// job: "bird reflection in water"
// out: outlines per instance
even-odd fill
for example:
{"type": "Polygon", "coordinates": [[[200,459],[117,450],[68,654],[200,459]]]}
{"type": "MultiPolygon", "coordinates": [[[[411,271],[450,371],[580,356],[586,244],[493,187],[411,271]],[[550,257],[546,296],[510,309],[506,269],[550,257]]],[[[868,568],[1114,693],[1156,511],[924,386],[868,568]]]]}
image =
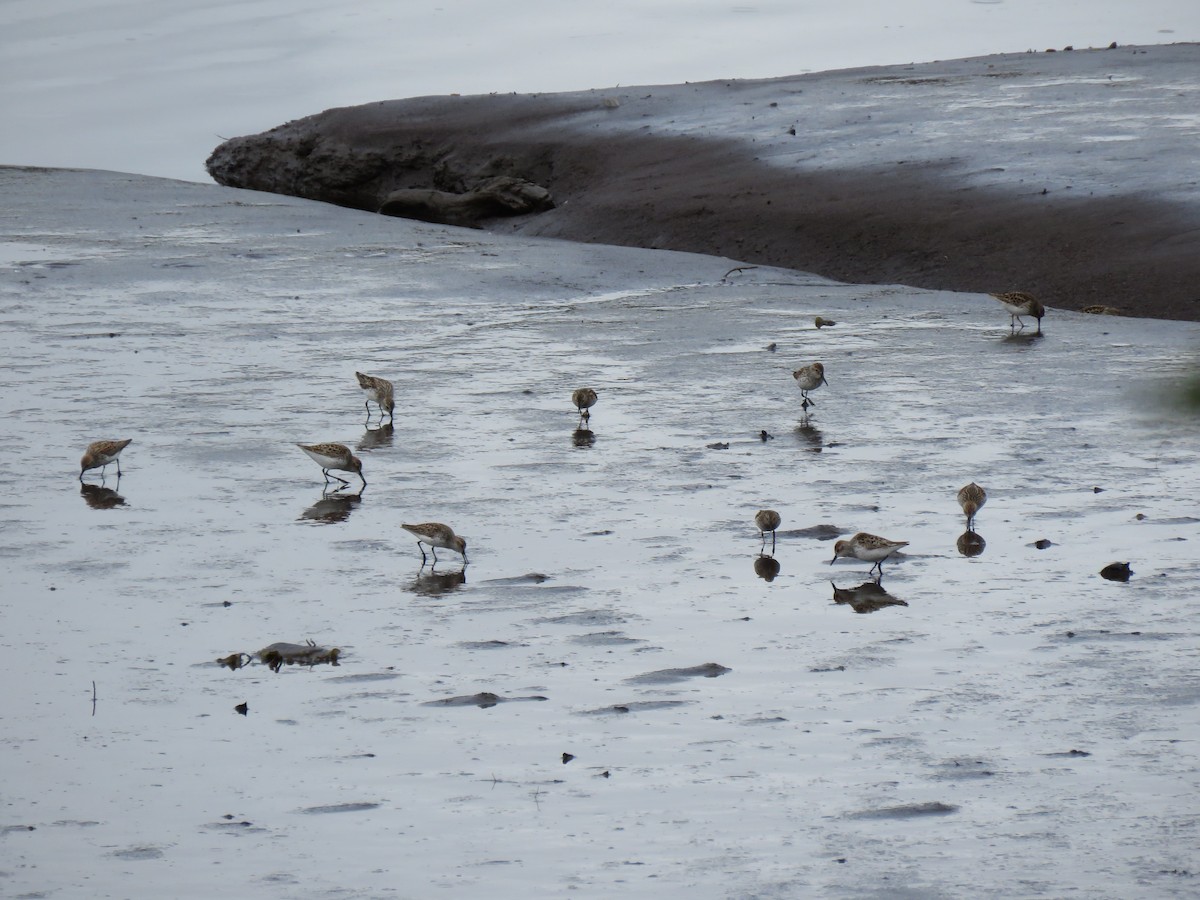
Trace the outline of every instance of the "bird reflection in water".
{"type": "Polygon", "coordinates": [[[967,530],[957,538],[956,544],[959,553],[966,557],[975,557],[980,555],[985,551],[986,543],[982,536],[971,530],[967,530]]]}
{"type": "Polygon", "coordinates": [[[355,494],[345,494],[339,493],[344,487],[337,490],[324,492],[319,500],[302,513],[300,519],[304,521],[309,521],[319,524],[333,524],[345,521],[362,500],[362,492],[355,494]]]}
{"type": "Polygon", "coordinates": [[[370,451],[389,447],[393,444],[394,432],[394,427],[390,422],[373,428],[368,426],[356,447],[360,451],[370,451]]]}
{"type": "Polygon", "coordinates": [[[862,614],[871,613],[890,606],[908,606],[907,602],[895,597],[885,590],[877,580],[870,580],[852,588],[840,588],[832,582],[834,604],[849,605],[855,613],[862,614]]]}
{"type": "Polygon", "coordinates": [[[411,591],[421,595],[435,597],[455,590],[466,584],[465,568],[447,572],[439,572],[432,568],[428,569],[423,565],[410,586],[411,591]]]}
{"type": "Polygon", "coordinates": [[[1031,346],[1040,341],[1046,336],[1040,332],[1025,332],[1017,331],[1003,336],[999,341],[1006,344],[1021,346],[1031,346]]]}
{"type": "Polygon", "coordinates": [[[814,452],[821,452],[824,445],[823,433],[811,423],[806,413],[794,431],[798,441],[804,449],[814,452]]]}
{"type": "Polygon", "coordinates": [[[772,556],[765,554],[760,554],[755,558],[753,566],[755,574],[759,577],[768,582],[772,581],[779,575],[781,568],[780,563],[772,556]]]}
{"type": "Polygon", "coordinates": [[[592,447],[595,441],[595,435],[589,427],[580,427],[575,430],[572,435],[573,446],[577,448],[588,448],[592,447]]]}
{"type": "MultiPolygon", "coordinates": [[[[90,508],[100,510],[110,509],[126,505],[126,500],[116,490],[96,484],[84,483],[81,486],[81,495],[90,508]]],[[[116,483],[119,487],[119,477],[116,483]]]]}

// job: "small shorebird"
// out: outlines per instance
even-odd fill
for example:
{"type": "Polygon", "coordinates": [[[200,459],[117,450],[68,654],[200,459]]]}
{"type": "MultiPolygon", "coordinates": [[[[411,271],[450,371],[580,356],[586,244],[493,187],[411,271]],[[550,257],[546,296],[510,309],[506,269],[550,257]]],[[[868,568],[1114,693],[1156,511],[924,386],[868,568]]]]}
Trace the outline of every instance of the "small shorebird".
{"type": "Polygon", "coordinates": [[[581,421],[590,421],[590,408],[597,402],[598,398],[597,392],[593,389],[589,387],[576,389],[572,394],[572,401],[579,411],[581,419],[581,421]]]}
{"type": "Polygon", "coordinates": [[[802,394],[803,399],[802,407],[806,412],[808,407],[816,404],[808,397],[808,392],[817,389],[823,384],[828,384],[825,378],[823,363],[816,362],[796,370],[792,374],[802,394]]]}
{"type": "Polygon", "coordinates": [[[413,525],[403,523],[401,527],[418,538],[418,547],[422,553],[423,563],[427,560],[422,544],[429,544],[436,565],[437,561],[436,548],[440,547],[453,550],[462,555],[464,566],[467,562],[466,547],[465,539],[455,534],[452,528],[444,524],[431,522],[413,525]]]}
{"type": "Polygon", "coordinates": [[[347,486],[348,481],[330,473],[330,469],[354,472],[359,476],[364,487],[368,485],[362,472],[362,463],[360,459],[352,454],[348,447],[339,443],[328,442],[312,445],[297,444],[306,454],[321,466],[327,485],[331,477],[347,486]]]}
{"type": "Polygon", "coordinates": [[[1011,328],[1015,328],[1018,321],[1022,330],[1026,327],[1020,316],[1034,316],[1038,321],[1038,328],[1037,333],[1041,334],[1041,320],[1045,314],[1045,309],[1042,303],[1029,293],[1018,291],[989,294],[990,296],[999,302],[1011,315],[1011,328]]]}
{"type": "Polygon", "coordinates": [[[118,479],[121,475],[119,457],[124,448],[130,444],[132,439],[126,439],[117,441],[107,440],[93,442],[87,448],[85,453],[81,459],[81,466],[80,481],[82,481],[84,473],[91,469],[100,468],[103,479],[105,466],[116,461],[118,474],[118,479]]]}
{"type": "Polygon", "coordinates": [[[975,513],[985,505],[987,498],[986,491],[976,483],[972,482],[959,490],[957,494],[957,500],[967,518],[967,527],[969,531],[974,521],[975,513]]]}
{"type": "Polygon", "coordinates": [[[853,558],[863,561],[873,562],[872,571],[878,568],[880,576],[882,576],[882,562],[901,548],[908,545],[908,541],[892,541],[872,534],[859,532],[848,540],[839,540],[834,545],[834,557],[830,562],[831,566],[840,557],[853,558]]]}
{"type": "Polygon", "coordinates": [[[390,421],[393,417],[394,409],[394,388],[391,382],[382,378],[367,375],[356,371],[356,376],[360,386],[366,395],[365,408],[370,416],[369,403],[372,401],[376,402],[380,410],[381,419],[385,409],[390,421]]]}
{"type": "Polygon", "coordinates": [[[768,509],[762,509],[757,512],[754,520],[756,525],[760,531],[762,539],[762,546],[760,550],[765,549],[765,537],[767,532],[770,532],[772,536],[772,555],[775,551],[775,532],[781,522],[781,518],[778,512],[768,509]]]}

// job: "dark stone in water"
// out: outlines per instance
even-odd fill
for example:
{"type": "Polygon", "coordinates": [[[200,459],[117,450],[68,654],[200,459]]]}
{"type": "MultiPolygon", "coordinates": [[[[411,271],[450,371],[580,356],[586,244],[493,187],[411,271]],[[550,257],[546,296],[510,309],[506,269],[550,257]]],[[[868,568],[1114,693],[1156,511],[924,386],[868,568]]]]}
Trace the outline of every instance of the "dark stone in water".
{"type": "Polygon", "coordinates": [[[1049,539],[1040,539],[1034,542],[1033,546],[1040,550],[1044,550],[1053,545],[1049,539]]]}
{"type": "Polygon", "coordinates": [[[1113,563],[1106,566],[1100,571],[1101,577],[1111,581],[1128,582],[1133,572],[1130,568],[1128,561],[1123,563],[1113,563]]]}

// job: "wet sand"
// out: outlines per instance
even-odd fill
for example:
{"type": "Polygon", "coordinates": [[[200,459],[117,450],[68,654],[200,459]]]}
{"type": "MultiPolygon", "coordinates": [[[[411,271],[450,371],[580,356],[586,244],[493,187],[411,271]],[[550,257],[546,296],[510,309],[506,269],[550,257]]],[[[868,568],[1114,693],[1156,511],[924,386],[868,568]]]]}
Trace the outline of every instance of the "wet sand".
{"type": "Polygon", "coordinates": [[[5,298],[0,410],[19,452],[2,457],[3,652],[16,679],[0,701],[7,772],[0,881],[6,894],[201,896],[219,882],[264,897],[658,896],[1185,897],[1194,893],[1199,685],[1194,663],[1199,582],[1195,421],[1163,405],[1188,372],[1200,325],[1049,312],[1042,337],[1010,332],[1008,314],[986,296],[843,284],[788,270],[759,268],[723,277],[737,260],[500,236],[397,220],[281,196],[108,173],[1,169],[0,288],[5,298]],[[320,471],[292,442],[344,441],[364,458],[365,491],[324,494],[320,471]],[[830,562],[833,539],[861,529],[910,542],[872,590],[865,563],[830,562]],[[427,568],[401,522],[444,520],[469,540],[471,564],[427,568]],[[216,659],[307,639],[340,650],[338,665],[223,668],[216,659]],[[82,448],[97,438],[131,438],[120,479],[77,481],[82,448]],[[355,369],[390,378],[398,390],[394,429],[366,423],[355,369]],[[989,490],[969,558],[955,492],[972,479],[989,490]],[[828,377],[806,419],[790,371],[820,359],[828,377]],[[765,506],[782,513],[774,566],[764,565],[753,515],[765,506]],[[584,384],[600,393],[586,431],[569,397],[584,384]],[[1102,566],[1129,559],[1135,574],[1125,585],[1100,578],[1102,566]]]}

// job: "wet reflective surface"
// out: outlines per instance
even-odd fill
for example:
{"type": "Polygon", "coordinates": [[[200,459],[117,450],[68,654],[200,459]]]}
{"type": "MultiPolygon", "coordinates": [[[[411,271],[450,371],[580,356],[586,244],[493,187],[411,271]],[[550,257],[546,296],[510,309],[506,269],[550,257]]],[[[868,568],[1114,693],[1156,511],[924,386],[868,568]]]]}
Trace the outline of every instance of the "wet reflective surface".
{"type": "Polygon", "coordinates": [[[1200,580],[1196,428],[1152,403],[1185,373],[1197,326],[1048,312],[1040,340],[1008,340],[1008,315],[988,298],[846,284],[764,269],[736,284],[720,281],[729,261],[557,244],[521,244],[254,194],[99,174],[0,172],[13,211],[0,240],[31,246],[30,264],[4,267],[2,415],[25,454],[2,457],[2,647],[21,684],[0,698],[9,780],[6,832],[4,894],[123,895],[131,875],[160,894],[211,881],[213,860],[224,859],[259,897],[390,896],[402,870],[418,895],[613,893],[857,896],[919,870],[931,896],[1172,896],[1194,852],[1197,754],[1195,638],[1200,580]],[[292,444],[318,437],[355,448],[371,486],[323,493],[319,471],[292,444]],[[470,541],[470,565],[425,566],[402,522],[444,521],[470,541]],[[866,562],[829,563],[833,540],[863,530],[910,542],[876,583],[866,562]],[[96,433],[134,437],[121,481],[79,485],[78,457],[96,433]],[[393,380],[398,396],[393,427],[365,426],[356,368],[393,380]],[[972,555],[954,493],[971,479],[987,485],[986,553],[972,555]],[[817,358],[827,367],[818,405],[803,418],[790,370],[817,358]],[[767,505],[783,516],[773,556],[763,556],[753,515],[767,505]],[[299,647],[275,672],[247,655],[283,638],[299,647]],[[586,382],[603,393],[582,430],[570,391],[586,382]],[[1123,585],[1097,575],[1107,562],[1130,559],[1137,574],[1123,585]],[[300,665],[309,638],[339,665],[300,665]],[[817,312],[839,323],[817,331],[817,312]]]}

